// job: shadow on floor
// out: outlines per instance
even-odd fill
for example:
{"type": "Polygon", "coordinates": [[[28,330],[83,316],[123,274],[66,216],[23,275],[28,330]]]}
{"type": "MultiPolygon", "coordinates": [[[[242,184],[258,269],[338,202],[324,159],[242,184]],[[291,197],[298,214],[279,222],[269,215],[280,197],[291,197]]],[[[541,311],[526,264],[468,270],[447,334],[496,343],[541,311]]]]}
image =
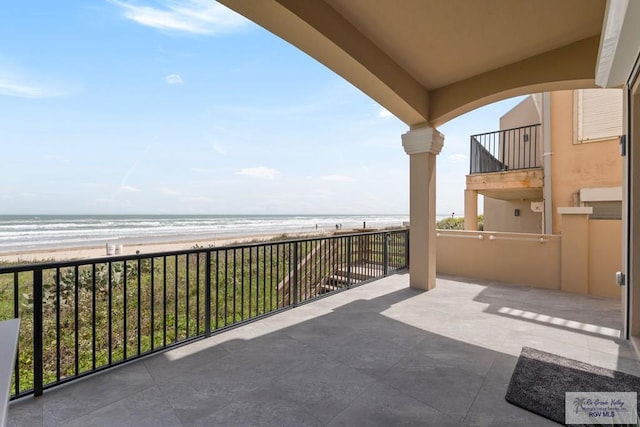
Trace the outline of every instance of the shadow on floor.
{"type": "MultiPolygon", "coordinates": [[[[424,293],[408,288],[408,274],[399,274],[239,327],[200,341],[137,361],[46,392],[43,397],[23,399],[10,404],[9,426],[130,426],[160,426],[263,425],[267,426],[452,425],[557,425],[552,422],[505,402],[504,396],[520,350],[506,338],[529,325],[529,320],[506,315],[499,308],[506,306],[521,310],[532,309],[521,289],[506,289],[501,286],[441,277],[436,290],[424,293]]],[[[556,326],[534,324],[537,328],[557,331],[556,326]]],[[[581,351],[589,351],[586,345],[574,344],[581,351]]],[[[566,331],[583,336],[582,332],[566,331]]]]}

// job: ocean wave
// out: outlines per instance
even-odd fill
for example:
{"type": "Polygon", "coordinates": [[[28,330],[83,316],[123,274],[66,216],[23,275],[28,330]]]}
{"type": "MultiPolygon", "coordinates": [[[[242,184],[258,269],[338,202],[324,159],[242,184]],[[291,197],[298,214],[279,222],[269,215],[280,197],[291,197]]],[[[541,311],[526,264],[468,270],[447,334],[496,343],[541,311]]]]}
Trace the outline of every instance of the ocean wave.
{"type": "Polygon", "coordinates": [[[296,215],[180,216],[129,216],[15,217],[0,217],[0,252],[5,252],[29,249],[96,246],[106,242],[144,242],[161,240],[170,241],[223,237],[233,235],[254,235],[258,234],[311,232],[317,229],[330,229],[341,224],[344,229],[361,228],[364,222],[371,228],[399,225],[408,220],[408,216],[400,215],[296,215]]]}

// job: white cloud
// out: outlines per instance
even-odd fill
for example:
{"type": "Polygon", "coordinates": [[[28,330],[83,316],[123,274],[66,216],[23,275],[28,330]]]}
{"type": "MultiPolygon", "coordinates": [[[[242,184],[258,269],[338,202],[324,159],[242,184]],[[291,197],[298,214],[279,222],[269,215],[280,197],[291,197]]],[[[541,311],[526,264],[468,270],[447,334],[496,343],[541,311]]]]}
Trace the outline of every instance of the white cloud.
{"type": "Polygon", "coordinates": [[[0,81],[0,94],[10,96],[26,98],[39,98],[46,97],[42,90],[36,87],[29,86],[25,85],[21,85],[5,81],[0,81]]]}
{"type": "Polygon", "coordinates": [[[204,196],[194,196],[190,197],[184,197],[180,199],[182,202],[187,203],[194,203],[199,204],[206,203],[210,203],[214,201],[212,198],[204,196]]]}
{"type": "Polygon", "coordinates": [[[161,7],[148,6],[137,4],[133,4],[129,1],[109,0],[121,8],[125,17],[136,22],[141,25],[147,26],[161,30],[202,34],[213,34],[228,33],[236,31],[247,25],[250,21],[233,11],[213,0],[164,0],[161,7]]]}
{"type": "Polygon", "coordinates": [[[243,168],[236,172],[236,174],[249,176],[258,178],[273,179],[280,173],[277,169],[270,168],[266,167],[256,167],[254,168],[243,168]]]}
{"type": "Polygon", "coordinates": [[[214,172],[214,169],[203,168],[199,167],[192,167],[190,170],[193,172],[198,173],[205,174],[214,172]]]}
{"type": "Polygon", "coordinates": [[[307,194],[302,194],[301,197],[309,197],[313,199],[318,198],[322,199],[323,200],[327,200],[335,196],[336,194],[337,193],[328,190],[324,190],[318,189],[320,190],[316,190],[315,195],[307,194]]]}
{"type": "Polygon", "coordinates": [[[82,87],[81,82],[69,82],[69,76],[59,77],[54,72],[44,71],[39,67],[31,65],[26,68],[13,60],[0,54],[0,96],[7,96],[36,99],[42,98],[65,97],[81,91],[82,87]]]}
{"type": "Polygon", "coordinates": [[[353,177],[340,175],[327,175],[322,177],[322,179],[326,181],[337,182],[352,182],[356,180],[353,177]]]}
{"type": "Polygon", "coordinates": [[[217,153],[221,155],[226,156],[228,153],[229,152],[219,145],[215,144],[214,144],[213,146],[213,150],[217,153]]]}
{"type": "Polygon", "coordinates": [[[121,185],[119,189],[122,191],[133,192],[140,192],[141,190],[132,186],[128,185],[121,185]]]}
{"type": "Polygon", "coordinates": [[[177,74],[171,74],[164,77],[167,84],[172,85],[183,85],[183,80],[181,76],[177,74]]]}
{"type": "Polygon", "coordinates": [[[108,187],[109,186],[105,183],[101,183],[95,182],[92,183],[88,182],[82,182],[78,184],[81,187],[93,189],[103,189],[108,187]]]}
{"type": "Polygon", "coordinates": [[[161,187],[157,189],[157,192],[167,195],[176,196],[181,195],[181,192],[177,190],[167,187],[161,187]]]}
{"type": "Polygon", "coordinates": [[[378,113],[378,116],[382,118],[393,117],[393,114],[386,109],[385,108],[381,108],[378,113]]]}
{"type": "Polygon", "coordinates": [[[24,98],[47,98],[63,96],[64,92],[58,92],[45,89],[33,85],[17,83],[3,79],[0,79],[0,95],[10,96],[24,98]]]}
{"type": "Polygon", "coordinates": [[[460,153],[456,153],[448,156],[447,157],[448,160],[452,162],[460,162],[465,161],[468,159],[467,155],[460,153]]]}
{"type": "Polygon", "coordinates": [[[61,164],[65,164],[67,165],[72,163],[71,159],[70,159],[66,157],[54,154],[45,154],[43,157],[46,161],[61,164]]]}

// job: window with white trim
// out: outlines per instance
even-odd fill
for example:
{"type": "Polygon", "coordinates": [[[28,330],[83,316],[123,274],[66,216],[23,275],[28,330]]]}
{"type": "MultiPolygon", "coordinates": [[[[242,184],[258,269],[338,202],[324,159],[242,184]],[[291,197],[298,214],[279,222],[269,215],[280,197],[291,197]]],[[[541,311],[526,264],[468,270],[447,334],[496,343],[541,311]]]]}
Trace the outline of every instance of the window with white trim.
{"type": "Polygon", "coordinates": [[[576,126],[575,143],[579,144],[613,138],[622,135],[622,123],[623,95],[621,89],[585,89],[583,90],[577,90],[575,95],[576,107],[575,115],[576,126]]]}

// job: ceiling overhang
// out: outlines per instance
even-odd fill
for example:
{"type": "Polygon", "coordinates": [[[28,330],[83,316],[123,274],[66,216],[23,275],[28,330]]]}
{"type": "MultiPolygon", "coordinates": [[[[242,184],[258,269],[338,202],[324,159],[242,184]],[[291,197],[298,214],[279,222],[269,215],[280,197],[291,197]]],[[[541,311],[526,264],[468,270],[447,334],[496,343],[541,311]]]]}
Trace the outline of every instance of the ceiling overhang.
{"type": "Polygon", "coordinates": [[[400,2],[391,0],[218,0],[224,4],[299,48],[350,82],[411,127],[436,126],[477,107],[502,99],[534,92],[587,87],[593,87],[605,9],[605,0],[547,0],[525,1],[499,0],[406,0],[400,2]]]}
{"type": "Polygon", "coordinates": [[[594,78],[594,71],[599,42],[599,37],[592,37],[563,47],[514,63],[432,91],[431,95],[432,107],[430,113],[430,122],[438,125],[481,106],[497,101],[515,96],[557,90],[595,87],[594,78]]]}

